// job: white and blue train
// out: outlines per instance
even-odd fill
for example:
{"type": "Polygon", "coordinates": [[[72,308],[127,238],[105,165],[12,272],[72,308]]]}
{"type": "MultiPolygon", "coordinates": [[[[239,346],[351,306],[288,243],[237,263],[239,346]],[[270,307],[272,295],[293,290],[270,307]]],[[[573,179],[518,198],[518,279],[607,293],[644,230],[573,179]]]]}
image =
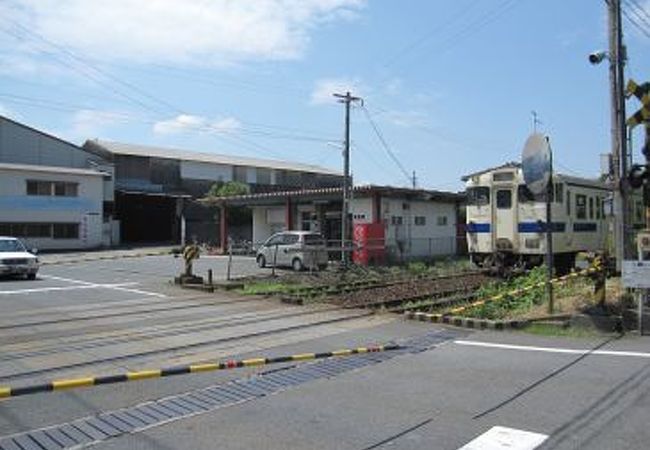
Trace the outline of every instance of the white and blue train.
{"type": "MultiPolygon", "coordinates": [[[[504,165],[468,175],[462,178],[466,183],[467,200],[466,213],[466,232],[469,254],[473,262],[481,267],[499,270],[515,268],[527,268],[543,263],[546,253],[546,196],[534,196],[524,183],[521,167],[518,163],[509,163],[504,165]]],[[[554,187],[551,202],[554,263],[559,271],[563,272],[574,266],[576,253],[602,251],[611,246],[611,189],[603,182],[591,179],[555,174],[553,178],[554,187]]],[[[643,204],[640,198],[636,198],[631,202],[633,223],[642,224],[644,219],[643,204]]]]}

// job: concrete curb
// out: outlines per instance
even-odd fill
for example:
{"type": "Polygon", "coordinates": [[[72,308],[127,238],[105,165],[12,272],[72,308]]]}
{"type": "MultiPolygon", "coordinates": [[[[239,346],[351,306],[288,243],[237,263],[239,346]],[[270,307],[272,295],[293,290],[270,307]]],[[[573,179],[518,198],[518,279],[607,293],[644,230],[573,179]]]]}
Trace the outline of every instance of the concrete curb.
{"type": "Polygon", "coordinates": [[[438,323],[471,329],[489,329],[502,331],[512,329],[521,329],[530,323],[526,320],[511,320],[507,321],[497,320],[480,319],[438,314],[434,314],[419,312],[408,311],[404,313],[405,319],[427,322],[438,323]]]}
{"type": "Polygon", "coordinates": [[[345,357],[359,354],[400,350],[402,346],[395,344],[382,345],[352,348],[318,353],[307,353],[267,358],[263,357],[235,360],[208,362],[179,366],[99,376],[94,376],[79,378],[55,380],[47,383],[30,385],[18,387],[6,386],[0,386],[0,399],[19,396],[111,384],[188,374],[275,364],[291,362],[298,362],[337,357],[345,357]]]}
{"type": "Polygon", "coordinates": [[[52,261],[41,261],[41,266],[67,264],[83,262],[88,262],[106,260],[114,260],[119,259],[152,256],[170,255],[173,254],[171,250],[166,250],[162,251],[142,252],[137,253],[127,254],[109,255],[93,257],[86,257],[71,259],[64,259],[52,261]]]}

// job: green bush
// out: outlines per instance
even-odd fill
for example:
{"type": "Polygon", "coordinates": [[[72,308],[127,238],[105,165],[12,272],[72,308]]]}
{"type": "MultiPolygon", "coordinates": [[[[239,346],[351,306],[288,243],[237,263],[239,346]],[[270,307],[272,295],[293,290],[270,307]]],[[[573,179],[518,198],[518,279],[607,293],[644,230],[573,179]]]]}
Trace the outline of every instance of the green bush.
{"type": "Polygon", "coordinates": [[[466,315],[479,318],[494,319],[502,319],[508,316],[510,312],[517,311],[528,310],[534,305],[540,305],[546,301],[545,286],[542,284],[530,290],[513,295],[509,292],[546,281],[546,266],[533,268],[528,274],[506,281],[489,283],[481,287],[477,292],[477,299],[485,299],[497,295],[505,295],[505,298],[497,301],[490,301],[485,304],[467,311],[466,315]]]}

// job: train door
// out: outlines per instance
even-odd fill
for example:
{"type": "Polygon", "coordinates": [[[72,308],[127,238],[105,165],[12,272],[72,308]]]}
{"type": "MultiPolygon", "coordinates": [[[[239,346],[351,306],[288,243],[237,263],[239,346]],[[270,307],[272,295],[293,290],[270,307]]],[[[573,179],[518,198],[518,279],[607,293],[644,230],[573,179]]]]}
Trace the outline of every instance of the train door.
{"type": "Polygon", "coordinates": [[[509,187],[495,187],[493,198],[494,196],[493,222],[494,226],[493,235],[493,240],[495,247],[493,250],[516,250],[518,240],[517,231],[517,210],[514,206],[515,202],[513,189],[509,187]]]}

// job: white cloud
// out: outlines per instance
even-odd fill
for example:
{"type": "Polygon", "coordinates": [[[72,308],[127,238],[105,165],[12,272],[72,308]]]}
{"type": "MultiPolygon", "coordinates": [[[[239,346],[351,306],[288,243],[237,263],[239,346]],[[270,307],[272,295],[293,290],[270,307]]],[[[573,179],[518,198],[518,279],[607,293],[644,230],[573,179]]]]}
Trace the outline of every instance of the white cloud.
{"type": "Polygon", "coordinates": [[[69,134],[72,138],[81,139],[85,139],[101,135],[105,129],[118,124],[127,122],[132,116],[118,111],[107,111],[85,109],[75,112],[72,118],[72,125],[69,134]]]}
{"type": "Polygon", "coordinates": [[[427,126],[427,115],[421,112],[415,111],[404,111],[392,110],[384,112],[384,116],[387,121],[393,125],[405,128],[424,126],[427,126]]]}
{"type": "Polygon", "coordinates": [[[333,78],[329,78],[325,79],[321,79],[316,81],[314,89],[311,94],[310,103],[316,105],[335,103],[337,99],[332,95],[335,93],[343,94],[349,91],[352,95],[362,97],[368,94],[368,89],[364,87],[359,79],[333,78]]]}
{"type": "Polygon", "coordinates": [[[187,114],[182,114],[173,118],[166,120],[156,122],[153,126],[154,133],[167,135],[191,132],[202,132],[216,134],[221,134],[235,131],[241,127],[241,123],[236,119],[231,117],[212,119],[212,120],[202,116],[191,115],[187,114]]]}
{"type": "MultiPolygon", "coordinates": [[[[338,20],[346,21],[354,19],[365,5],[366,0],[193,0],[122,0],[100,1],[76,0],[16,0],[0,6],[0,15],[27,28],[14,27],[12,31],[45,48],[49,46],[29,32],[34,32],[59,45],[93,58],[108,61],[117,60],[142,63],[177,63],[218,65],[253,59],[289,59],[299,57],[309,43],[309,32],[322,22],[338,20]]],[[[27,53],[26,42],[17,46],[13,43],[4,45],[4,51],[27,53]]]]}

